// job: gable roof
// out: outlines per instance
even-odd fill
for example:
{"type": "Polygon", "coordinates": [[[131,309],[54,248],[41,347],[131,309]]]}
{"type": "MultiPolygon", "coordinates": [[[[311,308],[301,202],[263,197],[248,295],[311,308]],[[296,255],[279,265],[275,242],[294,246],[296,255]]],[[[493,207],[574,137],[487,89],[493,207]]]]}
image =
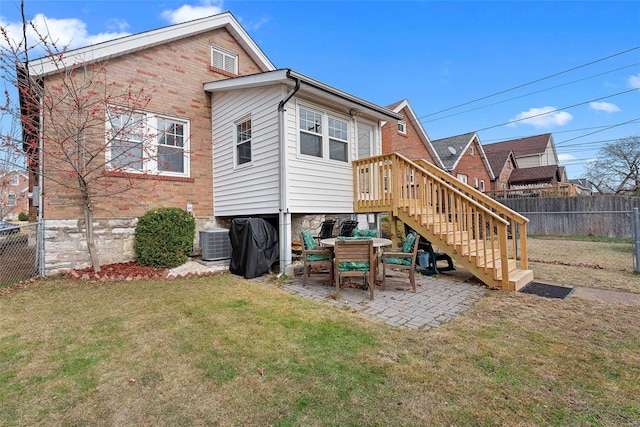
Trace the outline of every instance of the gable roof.
{"type": "Polygon", "coordinates": [[[404,109],[408,112],[404,119],[411,122],[416,130],[418,135],[425,147],[439,167],[443,167],[442,161],[440,159],[438,154],[433,147],[427,134],[410,104],[408,99],[404,99],[385,107],[399,114],[404,109]]]}
{"type": "Polygon", "coordinates": [[[335,88],[290,69],[281,69],[272,71],[209,82],[204,84],[204,90],[208,92],[243,89],[278,84],[286,84],[293,87],[299,84],[299,89],[316,96],[324,98],[345,106],[349,112],[352,108],[357,113],[361,110],[366,110],[367,114],[379,120],[398,120],[402,118],[400,114],[335,88]]]}
{"type": "Polygon", "coordinates": [[[507,151],[496,149],[490,145],[485,145],[484,148],[485,154],[494,174],[494,176],[498,177],[503,168],[507,161],[512,160],[517,168],[517,161],[512,150],[507,151]]]}
{"type": "Polygon", "coordinates": [[[450,137],[431,141],[432,145],[441,161],[445,170],[450,171],[454,169],[460,158],[472,141],[476,133],[474,132],[464,134],[450,137]]]}
{"type": "Polygon", "coordinates": [[[512,150],[516,158],[526,156],[544,153],[552,136],[550,133],[528,137],[505,141],[497,143],[485,144],[485,148],[488,152],[490,148],[494,152],[499,150],[507,153],[512,150]]]}
{"type": "Polygon", "coordinates": [[[532,182],[540,182],[542,183],[551,181],[559,178],[559,167],[556,165],[550,165],[546,166],[542,166],[518,169],[514,169],[511,174],[509,181],[512,184],[532,182]]]}
{"type": "MultiPolygon", "coordinates": [[[[92,63],[130,53],[165,43],[221,28],[226,28],[256,63],[264,71],[274,70],[276,68],[230,12],[223,13],[157,29],[131,35],[69,51],[64,53],[62,61],[64,65],[69,67],[81,64],[92,63]]],[[[55,62],[48,56],[29,62],[30,73],[43,76],[58,72],[55,62]]]]}

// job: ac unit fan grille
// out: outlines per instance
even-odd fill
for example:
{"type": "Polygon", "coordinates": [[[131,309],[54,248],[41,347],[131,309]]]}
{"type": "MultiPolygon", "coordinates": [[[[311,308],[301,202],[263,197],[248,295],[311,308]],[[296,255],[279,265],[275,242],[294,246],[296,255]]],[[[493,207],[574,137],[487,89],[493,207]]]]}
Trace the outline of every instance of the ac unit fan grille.
{"type": "Polygon", "coordinates": [[[211,228],[200,231],[199,235],[200,239],[200,245],[202,253],[202,260],[208,261],[230,259],[232,254],[232,249],[229,236],[229,230],[222,228],[211,228]]]}

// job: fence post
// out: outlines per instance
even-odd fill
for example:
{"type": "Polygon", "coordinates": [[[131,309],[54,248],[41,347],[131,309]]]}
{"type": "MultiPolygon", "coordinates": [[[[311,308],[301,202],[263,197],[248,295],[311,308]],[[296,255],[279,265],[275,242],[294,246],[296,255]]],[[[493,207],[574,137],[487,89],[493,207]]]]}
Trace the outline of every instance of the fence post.
{"type": "Polygon", "coordinates": [[[635,247],[635,271],[640,273],[640,215],[638,207],[634,207],[634,225],[635,247]]]}

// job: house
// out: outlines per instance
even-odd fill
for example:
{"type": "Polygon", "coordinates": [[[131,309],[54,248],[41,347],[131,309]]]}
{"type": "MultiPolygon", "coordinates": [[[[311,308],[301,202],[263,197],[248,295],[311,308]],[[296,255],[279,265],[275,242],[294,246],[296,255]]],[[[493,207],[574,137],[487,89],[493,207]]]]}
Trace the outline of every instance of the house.
{"type": "Polygon", "coordinates": [[[553,137],[551,133],[538,135],[490,144],[484,146],[485,150],[495,153],[499,151],[504,153],[513,152],[518,164],[518,168],[528,168],[540,166],[557,165],[559,164],[553,137]]]}
{"type": "Polygon", "coordinates": [[[17,220],[20,213],[26,213],[28,210],[28,176],[25,172],[17,170],[0,172],[0,220],[17,220]]]}
{"type": "Polygon", "coordinates": [[[398,121],[388,122],[382,125],[382,154],[395,152],[399,153],[410,159],[424,159],[433,164],[441,168],[443,167],[441,162],[431,143],[429,138],[410,104],[408,100],[404,99],[388,106],[387,108],[402,115],[402,119],[398,121]]]}
{"type": "Polygon", "coordinates": [[[444,170],[464,183],[472,186],[482,192],[488,190],[490,182],[494,179],[494,175],[483,149],[476,132],[472,132],[464,134],[432,141],[431,143],[441,162],[444,170]]]}
{"type": "Polygon", "coordinates": [[[512,150],[506,151],[496,149],[491,145],[484,145],[483,148],[488,161],[494,174],[494,178],[491,182],[491,192],[503,191],[509,188],[509,180],[513,170],[517,169],[517,162],[512,150]]]}
{"type": "MultiPolygon", "coordinates": [[[[133,260],[133,234],[137,217],[151,209],[169,206],[184,208],[196,216],[197,230],[215,226],[228,226],[235,217],[261,216],[276,225],[279,231],[281,271],[291,267],[291,240],[308,216],[352,213],[354,208],[352,160],[382,153],[381,127],[384,122],[398,122],[402,115],[289,69],[277,69],[229,12],[130,36],[67,52],[65,58],[68,68],[99,64],[112,80],[104,83],[145,89],[151,83],[152,92],[145,107],[123,114],[119,104],[105,103],[102,134],[118,136],[103,148],[105,181],[108,187],[134,182],[138,184],[116,197],[97,199],[93,207],[95,233],[101,264],[133,260]],[[157,130],[153,137],[136,139],[141,132],[124,133],[127,124],[118,120],[125,116],[132,118],[139,128],[157,130]]],[[[54,143],[56,130],[46,124],[56,121],[47,117],[40,123],[41,131],[26,136],[30,145],[43,147],[42,181],[39,196],[47,236],[45,261],[47,272],[84,267],[90,264],[85,244],[78,239],[83,220],[81,195],[60,184],[66,175],[51,170],[55,150],[48,150],[46,146],[54,143]]],[[[57,64],[46,57],[29,62],[30,74],[41,79],[43,91],[55,86],[59,78],[57,64]]],[[[33,173],[30,188],[37,186],[33,173]]]]}

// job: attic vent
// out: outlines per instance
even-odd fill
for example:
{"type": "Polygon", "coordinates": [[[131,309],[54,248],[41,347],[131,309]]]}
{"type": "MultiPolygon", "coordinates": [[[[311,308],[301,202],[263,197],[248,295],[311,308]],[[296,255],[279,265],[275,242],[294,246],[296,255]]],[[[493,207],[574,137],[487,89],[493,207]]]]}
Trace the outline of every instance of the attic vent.
{"type": "Polygon", "coordinates": [[[222,48],[215,46],[211,46],[211,66],[220,69],[232,74],[238,74],[238,57],[235,53],[222,48]]]}
{"type": "Polygon", "coordinates": [[[214,227],[205,229],[199,232],[199,240],[202,253],[202,260],[207,261],[229,259],[231,258],[232,250],[229,234],[229,229],[214,227]]]}

